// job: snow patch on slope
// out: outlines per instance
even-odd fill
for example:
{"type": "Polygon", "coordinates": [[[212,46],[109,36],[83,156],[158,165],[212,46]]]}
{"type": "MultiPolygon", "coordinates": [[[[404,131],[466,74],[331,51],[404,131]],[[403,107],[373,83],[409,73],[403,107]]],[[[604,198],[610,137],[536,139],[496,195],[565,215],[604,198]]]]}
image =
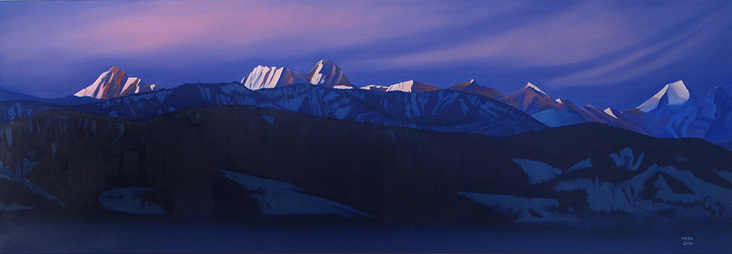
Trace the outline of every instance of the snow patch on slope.
{"type": "Polygon", "coordinates": [[[515,159],[514,157],[513,161],[517,163],[529,177],[529,184],[536,184],[548,181],[554,179],[558,175],[562,173],[562,170],[554,167],[543,162],[526,159],[515,159]]]}
{"type": "Polygon", "coordinates": [[[14,170],[8,166],[5,166],[1,160],[0,163],[0,178],[9,180],[14,182],[45,198],[45,199],[56,202],[61,205],[65,205],[60,200],[46,190],[39,186],[33,183],[28,179],[23,178],[27,173],[32,172],[33,168],[39,165],[39,162],[31,162],[26,158],[24,158],[23,163],[18,163],[16,170],[14,170]]]}
{"type": "Polygon", "coordinates": [[[149,202],[145,202],[136,196],[139,194],[158,191],[157,189],[144,187],[125,187],[121,188],[117,188],[106,191],[99,196],[99,203],[105,208],[109,210],[134,214],[167,214],[162,207],[156,205],[149,202]]]}
{"type": "Polygon", "coordinates": [[[228,178],[235,181],[242,187],[250,191],[264,192],[264,194],[256,194],[251,196],[259,201],[260,210],[263,214],[287,216],[292,215],[338,215],[350,218],[356,218],[360,216],[373,218],[367,214],[347,206],[334,201],[306,194],[304,189],[289,183],[274,180],[255,177],[240,173],[218,169],[216,169],[228,178]]]}
{"type": "Polygon", "coordinates": [[[633,171],[635,171],[639,168],[644,156],[644,153],[641,153],[637,160],[633,152],[630,148],[626,148],[617,153],[610,154],[610,158],[611,158],[618,168],[621,168],[633,171]]]}
{"type": "Polygon", "coordinates": [[[33,209],[34,207],[29,206],[25,206],[13,203],[12,203],[9,205],[5,204],[2,202],[0,202],[0,212],[3,211],[13,212],[14,211],[20,211],[33,209]]]}
{"type": "Polygon", "coordinates": [[[566,221],[573,220],[574,217],[571,211],[561,212],[558,211],[559,203],[558,199],[539,198],[530,198],[518,197],[510,195],[500,195],[464,192],[459,192],[459,195],[464,196],[477,202],[492,208],[501,214],[513,216],[518,216],[517,222],[559,221],[566,221]]]}
{"type": "Polygon", "coordinates": [[[690,171],[677,170],[674,166],[660,167],[654,163],[649,169],[628,180],[615,184],[597,179],[593,180],[582,178],[559,182],[553,189],[559,191],[585,190],[587,194],[587,201],[591,211],[609,213],[618,211],[638,215],[649,215],[661,212],[672,212],[676,217],[691,218],[707,218],[711,217],[724,218],[732,218],[732,213],[726,212],[728,207],[732,207],[732,201],[728,198],[732,196],[732,191],[696,178],[690,171]],[[679,194],[674,192],[668,184],[664,175],[659,175],[658,179],[653,182],[654,187],[658,189],[652,198],[644,199],[641,194],[644,190],[646,182],[650,180],[658,172],[663,173],[687,186],[694,194],[679,194]]]}
{"type": "Polygon", "coordinates": [[[712,169],[710,170],[726,180],[727,181],[732,184],[732,172],[729,171],[712,169]]]}
{"type": "Polygon", "coordinates": [[[594,167],[593,166],[591,162],[591,158],[588,158],[584,160],[579,162],[568,169],[564,172],[567,173],[577,171],[582,169],[586,169],[594,167]]]}

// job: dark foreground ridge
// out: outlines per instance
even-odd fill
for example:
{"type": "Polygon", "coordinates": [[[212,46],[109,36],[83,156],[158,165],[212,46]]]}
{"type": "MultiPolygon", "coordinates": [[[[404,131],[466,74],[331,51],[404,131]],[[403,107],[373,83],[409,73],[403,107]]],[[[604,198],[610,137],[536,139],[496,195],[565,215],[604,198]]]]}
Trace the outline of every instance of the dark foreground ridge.
{"type": "Polygon", "coordinates": [[[471,224],[510,221],[571,221],[581,218],[625,215],[641,218],[653,216],[675,219],[729,220],[732,166],[732,152],[699,139],[658,139],[600,124],[584,124],[548,129],[502,138],[473,134],[440,132],[371,124],[305,115],[276,109],[251,106],[206,106],[183,109],[141,121],[133,121],[74,111],[57,111],[34,114],[0,125],[0,199],[6,210],[36,207],[84,207],[100,205],[114,211],[145,214],[214,214],[230,216],[273,218],[304,216],[370,221],[387,225],[471,224]]]}

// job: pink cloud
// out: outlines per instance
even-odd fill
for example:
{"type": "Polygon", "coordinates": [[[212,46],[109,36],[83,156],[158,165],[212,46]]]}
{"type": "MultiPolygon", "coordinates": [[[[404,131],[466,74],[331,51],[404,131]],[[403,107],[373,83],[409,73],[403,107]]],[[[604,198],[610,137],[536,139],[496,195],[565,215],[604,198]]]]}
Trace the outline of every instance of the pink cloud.
{"type": "Polygon", "coordinates": [[[4,38],[12,38],[18,42],[17,46],[3,47],[9,59],[33,59],[48,52],[68,52],[71,57],[84,57],[127,54],[132,55],[142,55],[159,50],[174,49],[186,49],[191,51],[176,53],[195,54],[213,54],[218,57],[245,57],[249,54],[262,55],[264,50],[269,50],[268,54],[289,54],[297,52],[358,46],[395,37],[407,37],[456,23],[452,16],[443,13],[446,6],[435,5],[423,6],[405,4],[360,4],[335,2],[324,4],[309,4],[305,2],[205,1],[153,1],[149,2],[114,2],[82,4],[77,8],[66,8],[47,14],[42,21],[31,17],[20,17],[12,21],[25,27],[4,27],[4,38]],[[231,56],[232,51],[244,54],[240,56],[231,56]]]}

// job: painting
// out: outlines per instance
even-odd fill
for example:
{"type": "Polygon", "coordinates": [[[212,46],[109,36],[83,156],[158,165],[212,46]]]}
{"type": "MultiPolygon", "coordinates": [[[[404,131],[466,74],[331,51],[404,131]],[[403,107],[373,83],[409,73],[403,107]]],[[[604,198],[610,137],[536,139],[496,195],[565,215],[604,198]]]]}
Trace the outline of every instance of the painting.
{"type": "Polygon", "coordinates": [[[728,252],[732,245],[732,57],[732,1],[498,1],[338,1],[323,0],[225,1],[0,1],[0,252],[248,253],[279,252],[680,253],[728,252]]]}

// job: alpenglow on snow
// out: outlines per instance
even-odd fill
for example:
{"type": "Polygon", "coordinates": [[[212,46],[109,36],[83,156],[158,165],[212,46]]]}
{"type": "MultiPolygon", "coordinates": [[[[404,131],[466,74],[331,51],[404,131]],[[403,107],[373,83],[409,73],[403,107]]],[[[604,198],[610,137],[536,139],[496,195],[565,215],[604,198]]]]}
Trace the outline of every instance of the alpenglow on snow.
{"type": "Polygon", "coordinates": [[[74,94],[76,97],[91,97],[99,99],[109,99],[128,95],[147,91],[151,91],[155,88],[155,84],[148,85],[136,77],[128,77],[126,73],[116,66],[113,66],[111,69],[101,74],[93,84],[85,88],[74,94]]]}
{"type": "Polygon", "coordinates": [[[292,71],[283,67],[269,67],[260,65],[254,68],[248,76],[242,79],[241,83],[250,90],[255,90],[265,88],[272,88],[294,84],[307,83],[320,86],[332,88],[338,88],[342,89],[355,87],[350,83],[341,69],[328,59],[322,59],[317,63],[308,74],[304,74],[298,71],[292,71]]]}

